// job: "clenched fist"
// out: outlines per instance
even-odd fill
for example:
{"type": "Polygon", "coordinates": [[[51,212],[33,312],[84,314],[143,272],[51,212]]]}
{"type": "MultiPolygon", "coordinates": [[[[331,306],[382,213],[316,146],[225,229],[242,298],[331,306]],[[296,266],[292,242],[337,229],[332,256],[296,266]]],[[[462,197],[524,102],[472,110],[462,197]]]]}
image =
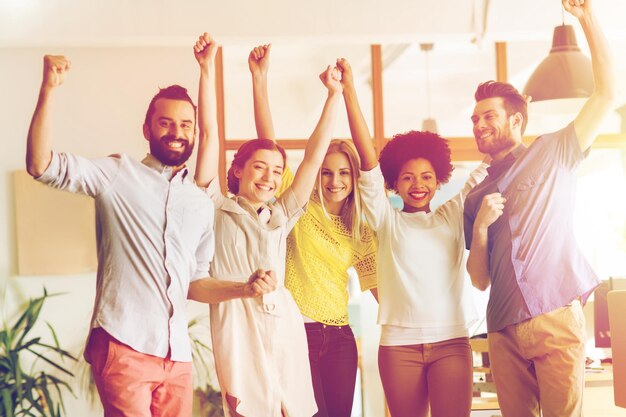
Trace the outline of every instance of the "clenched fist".
{"type": "Polygon", "coordinates": [[[494,223],[503,213],[504,207],[506,200],[500,193],[493,193],[484,196],[474,224],[476,224],[482,227],[487,227],[494,223]]]}
{"type": "Polygon", "coordinates": [[[217,43],[211,36],[211,35],[206,32],[200,35],[193,48],[195,57],[199,64],[202,66],[208,65],[214,62],[218,47],[217,43]]]}
{"type": "Polygon", "coordinates": [[[44,62],[42,88],[46,88],[50,89],[59,86],[63,83],[65,74],[71,68],[71,62],[63,56],[49,55],[44,55],[44,62]]]}
{"type": "Polygon", "coordinates": [[[249,55],[248,60],[249,69],[253,75],[266,75],[268,71],[269,67],[269,63],[271,47],[271,44],[267,44],[265,45],[260,45],[252,49],[249,55]]]}
{"type": "Polygon", "coordinates": [[[250,276],[245,288],[244,297],[259,297],[263,295],[271,292],[276,289],[276,279],[273,271],[267,271],[259,269],[250,276]]]}
{"type": "Polygon", "coordinates": [[[324,72],[323,72],[318,76],[330,93],[341,93],[343,88],[341,82],[341,73],[337,67],[332,67],[329,65],[324,72]]]}

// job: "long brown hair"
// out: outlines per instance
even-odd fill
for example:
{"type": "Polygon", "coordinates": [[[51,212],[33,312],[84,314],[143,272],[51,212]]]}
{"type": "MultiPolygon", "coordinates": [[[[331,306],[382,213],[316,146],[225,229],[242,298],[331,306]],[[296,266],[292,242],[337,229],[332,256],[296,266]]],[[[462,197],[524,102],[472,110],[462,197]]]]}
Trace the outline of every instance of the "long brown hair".
{"type": "MultiPolygon", "coordinates": [[[[342,211],[340,215],[345,225],[351,229],[352,237],[356,240],[360,240],[361,236],[361,228],[363,221],[361,198],[358,184],[360,161],[357,151],[352,141],[341,139],[334,139],[329,145],[326,155],[334,153],[343,153],[347,158],[349,162],[353,185],[352,191],[344,204],[342,211]]],[[[331,218],[325,207],[321,183],[321,167],[318,173],[318,184],[314,192],[316,192],[323,209],[324,214],[329,218],[331,218]]]]}

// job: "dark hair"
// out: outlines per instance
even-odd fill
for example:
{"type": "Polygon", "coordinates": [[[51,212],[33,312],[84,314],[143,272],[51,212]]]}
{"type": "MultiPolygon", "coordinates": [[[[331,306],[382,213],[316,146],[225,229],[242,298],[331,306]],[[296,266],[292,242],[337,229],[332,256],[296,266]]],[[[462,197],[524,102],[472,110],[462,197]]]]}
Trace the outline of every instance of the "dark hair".
{"type": "Polygon", "coordinates": [[[521,134],[523,135],[528,121],[527,102],[524,96],[519,93],[517,89],[508,83],[494,81],[490,80],[479,85],[475,93],[475,100],[478,102],[485,99],[499,97],[503,99],[505,109],[508,116],[514,115],[516,113],[520,112],[523,118],[521,129],[521,134]]]}
{"type": "Polygon", "coordinates": [[[411,131],[404,133],[395,135],[382,150],[379,158],[380,166],[385,182],[387,188],[393,190],[397,191],[395,184],[401,168],[407,161],[418,158],[422,158],[427,160],[433,165],[438,183],[447,183],[454,168],[451,163],[451,152],[447,140],[434,133],[426,131],[411,131]]]}
{"type": "Polygon", "coordinates": [[[188,94],[187,89],[179,85],[174,84],[165,88],[160,88],[158,93],[154,96],[150,102],[146,115],[144,122],[146,126],[150,126],[151,118],[155,111],[155,105],[156,101],[160,99],[164,99],[179,100],[188,102],[192,105],[195,114],[196,110],[196,106],[191,98],[188,94]]]}
{"type": "Polygon", "coordinates": [[[234,157],[227,174],[227,186],[229,191],[234,194],[237,194],[239,190],[239,180],[234,173],[235,168],[242,169],[246,163],[257,150],[263,149],[280,152],[283,158],[283,168],[286,164],[286,152],[282,147],[271,140],[265,139],[254,139],[246,142],[240,146],[234,157]]]}

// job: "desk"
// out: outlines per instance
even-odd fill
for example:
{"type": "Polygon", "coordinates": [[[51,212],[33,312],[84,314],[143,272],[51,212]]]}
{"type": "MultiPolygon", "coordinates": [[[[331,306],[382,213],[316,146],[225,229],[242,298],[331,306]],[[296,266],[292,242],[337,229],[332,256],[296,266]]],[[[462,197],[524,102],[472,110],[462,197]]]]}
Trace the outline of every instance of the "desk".
{"type": "Polygon", "coordinates": [[[585,374],[585,384],[583,402],[583,415],[586,417],[626,417],[626,409],[617,407],[614,402],[613,381],[613,374],[611,366],[605,366],[603,370],[599,371],[595,370],[587,370],[585,374]]]}

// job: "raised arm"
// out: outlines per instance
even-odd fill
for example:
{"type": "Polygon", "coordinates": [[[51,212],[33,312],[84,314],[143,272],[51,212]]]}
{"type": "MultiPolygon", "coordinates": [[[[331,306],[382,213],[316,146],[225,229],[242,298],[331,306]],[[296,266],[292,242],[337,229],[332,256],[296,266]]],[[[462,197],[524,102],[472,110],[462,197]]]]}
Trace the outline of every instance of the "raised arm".
{"type": "Polygon", "coordinates": [[[563,7],[570,13],[578,19],[584,32],[590,49],[594,82],[595,86],[594,91],[575,119],[574,126],[581,150],[586,150],[593,144],[606,117],[613,110],[616,85],[613,60],[605,37],[592,7],[592,0],[562,0],[563,7]]]}
{"type": "Polygon", "coordinates": [[[342,74],[342,78],[343,94],[352,138],[360,157],[362,170],[368,171],[375,167],[378,163],[375,151],[370,133],[360,107],[354,86],[353,73],[350,65],[347,60],[342,58],[337,60],[337,66],[342,74]]]}
{"type": "Polygon", "coordinates": [[[38,177],[42,175],[49,165],[52,158],[51,137],[51,102],[53,93],[57,87],[63,84],[65,73],[70,69],[71,65],[70,61],[63,56],[44,55],[43,78],[36,107],[31,122],[27,138],[26,165],[28,173],[34,177],[38,177]]]}
{"type": "Polygon", "coordinates": [[[253,90],[254,111],[255,125],[258,138],[269,139],[275,141],[275,134],[272,117],[270,109],[267,84],[267,75],[269,67],[271,44],[257,46],[251,50],[248,59],[248,64],[252,76],[253,90]]]}
{"type": "Polygon", "coordinates": [[[216,41],[205,31],[194,45],[194,55],[200,67],[198,102],[198,126],[199,130],[198,145],[198,152],[195,176],[196,183],[200,186],[207,186],[218,174],[219,152],[219,145],[215,81],[215,57],[218,47],[216,41]]]}
{"type": "Polygon", "coordinates": [[[484,197],[472,228],[472,237],[469,254],[467,262],[467,270],[470,276],[473,286],[482,291],[486,290],[490,285],[491,281],[490,272],[490,263],[488,245],[488,227],[492,224],[503,214],[505,199],[500,193],[493,193],[484,197]]]}
{"type": "Polygon", "coordinates": [[[319,77],[328,90],[328,95],[326,100],[319,120],[314,130],[307,143],[304,154],[304,157],[296,173],[291,187],[299,204],[308,201],[316,179],[318,171],[323,161],[331,139],[336,117],[336,111],[339,99],[342,91],[339,70],[328,66],[326,70],[319,77]]]}
{"type": "Polygon", "coordinates": [[[487,175],[487,168],[491,162],[491,158],[487,153],[481,163],[481,164],[470,173],[469,177],[461,190],[458,195],[459,201],[463,207],[465,199],[471,190],[478,184],[482,182],[487,175]]]}

